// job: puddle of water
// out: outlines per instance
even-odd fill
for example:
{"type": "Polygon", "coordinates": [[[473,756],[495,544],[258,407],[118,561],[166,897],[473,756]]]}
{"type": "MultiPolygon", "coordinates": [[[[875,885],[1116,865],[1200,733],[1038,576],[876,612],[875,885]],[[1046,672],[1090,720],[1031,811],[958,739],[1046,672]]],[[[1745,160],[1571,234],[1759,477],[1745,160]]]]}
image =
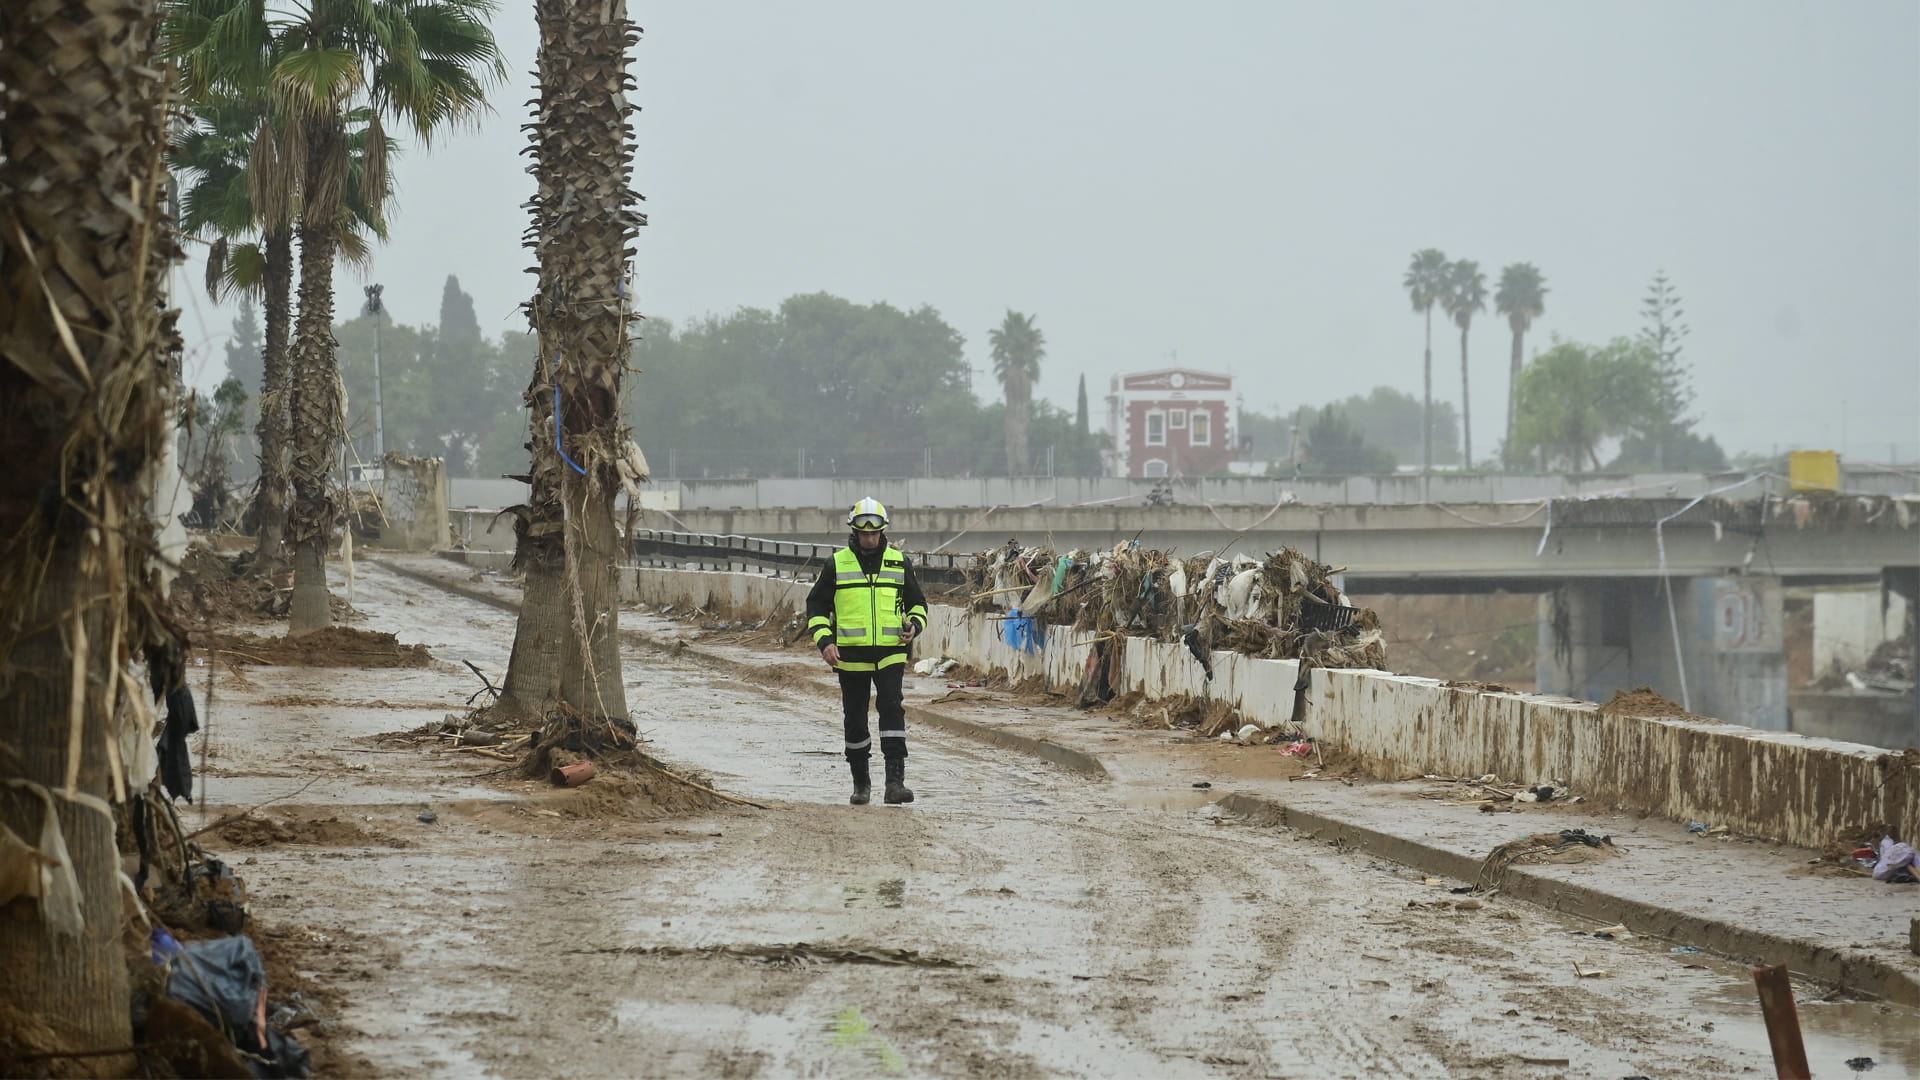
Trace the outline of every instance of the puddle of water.
{"type": "MultiPolygon", "coordinates": [[[[1800,999],[1796,1004],[1809,1066],[1816,1080],[1870,1075],[1873,1080],[1920,1080],[1920,1012],[1872,1001],[1824,1001],[1800,999]],[[1846,1063],[1861,1058],[1873,1059],[1871,1070],[1856,1071],[1846,1063]]],[[[1767,1047],[1768,1039],[1755,988],[1744,969],[1735,968],[1720,989],[1696,1001],[1701,1017],[1714,1023],[1713,1037],[1745,1047],[1767,1047]]],[[[1796,998],[1808,991],[1796,985],[1796,998]]]]}

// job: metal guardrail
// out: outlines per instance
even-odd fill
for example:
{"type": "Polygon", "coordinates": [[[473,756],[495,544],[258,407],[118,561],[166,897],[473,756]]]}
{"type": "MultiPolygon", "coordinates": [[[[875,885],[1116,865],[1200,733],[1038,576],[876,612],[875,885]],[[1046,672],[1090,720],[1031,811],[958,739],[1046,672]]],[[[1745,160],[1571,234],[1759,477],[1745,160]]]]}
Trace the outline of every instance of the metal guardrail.
{"type": "MultiPolygon", "coordinates": [[[[628,554],[636,565],[724,570],[759,569],[794,578],[809,577],[830,562],[839,545],[767,539],[740,535],[695,533],[636,528],[628,537],[628,554]]],[[[964,583],[962,568],[974,556],[967,554],[907,552],[918,578],[926,584],[957,585],[964,583]]]]}

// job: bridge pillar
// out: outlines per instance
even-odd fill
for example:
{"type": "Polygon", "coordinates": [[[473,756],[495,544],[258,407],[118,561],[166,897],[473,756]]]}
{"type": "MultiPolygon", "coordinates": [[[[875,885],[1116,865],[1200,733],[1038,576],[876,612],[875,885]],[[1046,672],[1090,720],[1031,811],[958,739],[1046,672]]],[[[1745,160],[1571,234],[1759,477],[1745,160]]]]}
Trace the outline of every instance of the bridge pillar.
{"type": "Polygon", "coordinates": [[[1644,578],[1572,579],[1541,597],[1536,669],[1539,691],[1604,702],[1616,691],[1646,686],[1700,715],[1765,729],[1788,729],[1788,687],[1784,632],[1784,592],[1777,577],[1748,575],[1673,579],[1671,606],[1661,580],[1644,578]]]}

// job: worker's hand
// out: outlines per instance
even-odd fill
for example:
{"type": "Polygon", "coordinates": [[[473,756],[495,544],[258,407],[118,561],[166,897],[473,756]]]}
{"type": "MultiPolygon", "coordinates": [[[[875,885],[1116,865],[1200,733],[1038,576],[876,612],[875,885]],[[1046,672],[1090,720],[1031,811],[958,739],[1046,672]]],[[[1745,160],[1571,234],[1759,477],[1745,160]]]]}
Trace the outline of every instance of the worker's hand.
{"type": "Polygon", "coordinates": [[[918,630],[918,624],[911,620],[908,620],[903,627],[901,634],[903,644],[911,644],[917,636],[918,630]]]}
{"type": "Polygon", "coordinates": [[[828,644],[821,654],[829,668],[837,670],[840,660],[840,653],[837,644],[828,644]]]}

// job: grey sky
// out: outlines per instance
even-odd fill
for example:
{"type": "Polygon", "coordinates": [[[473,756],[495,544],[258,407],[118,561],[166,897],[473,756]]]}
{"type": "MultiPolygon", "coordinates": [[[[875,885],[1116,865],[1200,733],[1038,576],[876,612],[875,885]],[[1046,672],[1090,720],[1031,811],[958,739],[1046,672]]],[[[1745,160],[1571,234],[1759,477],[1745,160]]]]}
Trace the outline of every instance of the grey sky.
{"type": "MultiPolygon", "coordinates": [[[[1551,290],[1528,349],[1556,334],[1593,342],[1635,331],[1648,278],[1664,266],[1685,302],[1700,414],[1729,451],[1843,444],[1855,460],[1920,457],[1920,6],[1904,1],[1847,3],[1119,3],[683,3],[632,6],[646,33],[638,51],[637,188],[649,198],[637,265],[641,309],[677,321],[822,289],[857,301],[932,306],[965,335],[972,364],[986,368],[986,333],[1009,307],[1035,315],[1049,342],[1039,394],[1069,408],[1081,372],[1096,403],[1113,373],[1179,363],[1235,373],[1250,408],[1316,403],[1384,384],[1419,393],[1422,330],[1399,283],[1411,252],[1427,245],[1480,262],[1491,284],[1510,261],[1538,264],[1551,290]]],[[[398,167],[399,205],[375,272],[397,321],[433,323],[445,275],[457,273],[489,332],[525,326],[512,309],[529,294],[522,123],[535,43],[529,4],[505,4],[495,23],[515,75],[484,128],[408,154],[398,167]]],[[[1471,332],[1476,453],[1492,451],[1505,407],[1508,328],[1489,311],[1471,332]]],[[[1459,399],[1458,332],[1435,321],[1435,397],[1459,399]]],[[[201,299],[190,304],[185,329],[210,356],[228,321],[201,299]]],[[[343,311],[359,293],[357,275],[340,273],[343,311]]]]}

